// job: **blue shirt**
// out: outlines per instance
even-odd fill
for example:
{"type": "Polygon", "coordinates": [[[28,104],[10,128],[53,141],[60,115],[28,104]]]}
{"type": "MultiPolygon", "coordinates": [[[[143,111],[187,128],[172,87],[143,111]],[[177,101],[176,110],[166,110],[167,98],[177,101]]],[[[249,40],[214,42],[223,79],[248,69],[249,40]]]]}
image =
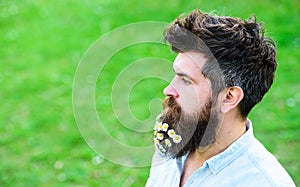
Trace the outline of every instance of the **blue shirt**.
{"type": "MultiPolygon", "coordinates": [[[[251,122],[248,120],[246,125],[248,129],[240,138],[233,143],[224,151],[219,154],[212,157],[204,162],[204,163],[198,170],[193,173],[184,186],[187,187],[233,187],[237,186],[258,187],[256,186],[267,187],[295,187],[295,184],[289,175],[277,160],[254,136],[251,122]]],[[[155,153],[153,159],[149,177],[147,181],[146,187],[178,187],[180,183],[180,179],[186,157],[186,156],[176,159],[163,160],[164,158],[160,157],[158,153],[155,153]]]]}

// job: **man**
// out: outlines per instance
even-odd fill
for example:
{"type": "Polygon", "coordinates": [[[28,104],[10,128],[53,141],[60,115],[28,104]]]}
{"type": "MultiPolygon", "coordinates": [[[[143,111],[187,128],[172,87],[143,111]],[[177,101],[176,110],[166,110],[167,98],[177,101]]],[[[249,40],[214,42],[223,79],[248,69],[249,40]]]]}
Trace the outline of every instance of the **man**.
{"type": "Polygon", "coordinates": [[[296,186],[289,175],[272,154],[267,151],[264,147],[254,136],[251,122],[247,117],[251,109],[261,100],[272,84],[276,65],[276,53],[274,41],[265,37],[260,25],[254,17],[244,21],[238,18],[215,16],[196,10],[185,18],[177,18],[165,31],[165,40],[171,44],[173,50],[178,53],[173,65],[175,76],[169,85],[164,89],[164,93],[167,97],[164,103],[164,108],[162,113],[158,118],[155,126],[154,139],[157,150],[154,156],[149,178],[146,186],[170,187],[177,186],[261,186],[265,187],[272,186],[296,186]]]}

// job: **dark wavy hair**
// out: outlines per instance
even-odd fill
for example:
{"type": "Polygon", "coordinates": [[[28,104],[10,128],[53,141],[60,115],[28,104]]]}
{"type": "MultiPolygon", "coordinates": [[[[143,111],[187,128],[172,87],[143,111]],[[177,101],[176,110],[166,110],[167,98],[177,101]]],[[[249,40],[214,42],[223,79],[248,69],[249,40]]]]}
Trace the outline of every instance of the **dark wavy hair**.
{"type": "MultiPolygon", "coordinates": [[[[212,15],[204,13],[199,10],[195,10],[184,18],[180,17],[176,19],[173,23],[166,28],[164,32],[164,37],[171,45],[173,51],[177,52],[198,51],[205,54],[209,62],[216,60],[221,72],[220,73],[225,84],[224,87],[239,86],[244,91],[244,97],[238,106],[242,117],[245,118],[253,107],[260,101],[272,85],[276,68],[276,48],[275,43],[271,38],[265,37],[261,22],[257,24],[255,15],[246,20],[242,20],[238,18],[212,15]],[[187,34],[192,32],[192,35],[187,34]]],[[[208,68],[210,63],[206,63],[203,71],[212,82],[216,81],[209,76],[208,68]]]]}

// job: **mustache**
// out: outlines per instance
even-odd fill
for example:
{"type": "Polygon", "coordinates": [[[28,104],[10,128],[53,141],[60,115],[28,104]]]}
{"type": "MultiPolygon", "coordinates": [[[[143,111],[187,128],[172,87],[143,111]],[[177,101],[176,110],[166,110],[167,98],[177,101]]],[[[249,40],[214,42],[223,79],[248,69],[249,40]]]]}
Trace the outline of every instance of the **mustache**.
{"type": "Polygon", "coordinates": [[[165,98],[163,102],[163,107],[166,108],[171,108],[180,107],[176,102],[174,98],[175,97],[169,96],[165,98]]]}
{"type": "Polygon", "coordinates": [[[167,121],[173,123],[174,123],[180,119],[181,113],[181,108],[179,104],[177,103],[173,97],[166,97],[163,102],[163,113],[164,119],[163,117],[162,121],[167,121]]]}

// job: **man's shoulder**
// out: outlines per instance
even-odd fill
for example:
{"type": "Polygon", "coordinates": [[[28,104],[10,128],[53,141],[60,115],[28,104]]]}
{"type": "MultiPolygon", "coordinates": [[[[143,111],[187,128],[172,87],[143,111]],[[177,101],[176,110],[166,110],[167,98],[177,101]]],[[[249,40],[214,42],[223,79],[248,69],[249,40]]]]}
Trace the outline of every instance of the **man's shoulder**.
{"type": "Polygon", "coordinates": [[[245,174],[245,178],[249,178],[249,177],[253,179],[252,182],[262,182],[270,184],[270,186],[295,186],[291,178],[287,172],[279,162],[274,155],[269,152],[257,139],[253,143],[245,153],[244,157],[241,157],[239,162],[243,162],[245,163],[244,168],[246,173],[245,174]]]}

